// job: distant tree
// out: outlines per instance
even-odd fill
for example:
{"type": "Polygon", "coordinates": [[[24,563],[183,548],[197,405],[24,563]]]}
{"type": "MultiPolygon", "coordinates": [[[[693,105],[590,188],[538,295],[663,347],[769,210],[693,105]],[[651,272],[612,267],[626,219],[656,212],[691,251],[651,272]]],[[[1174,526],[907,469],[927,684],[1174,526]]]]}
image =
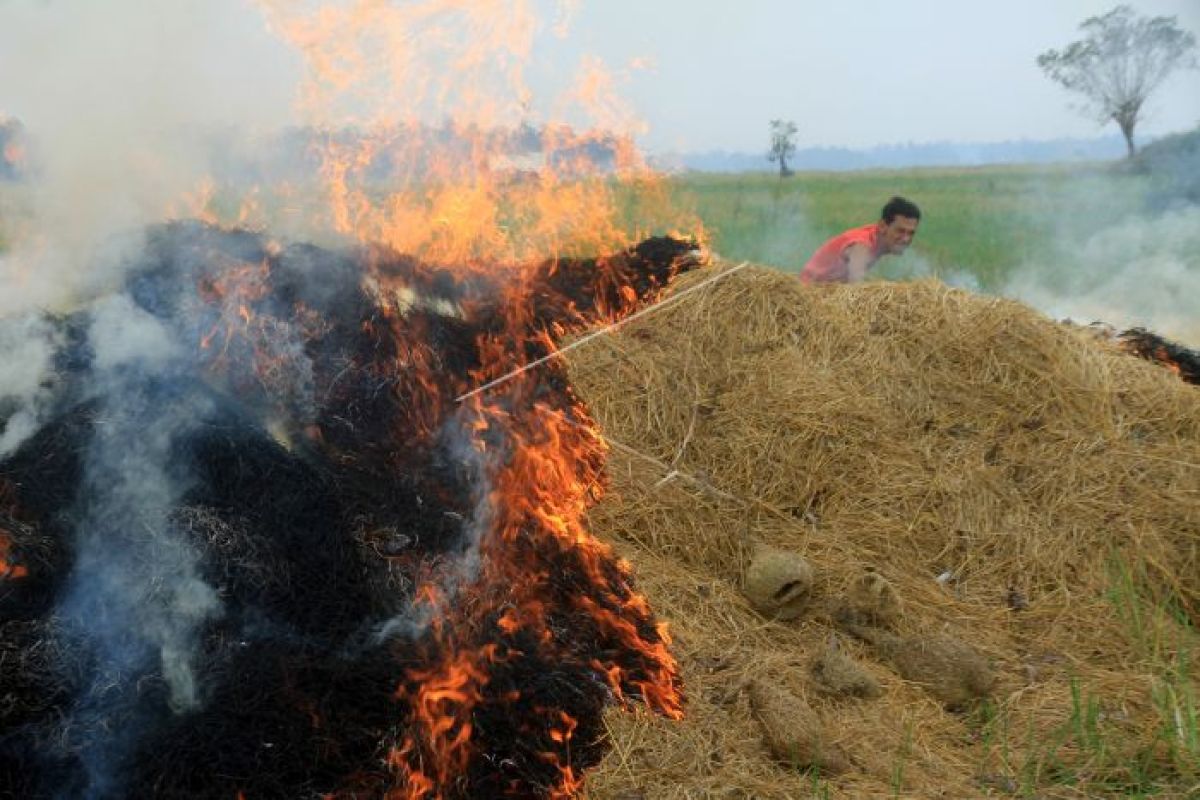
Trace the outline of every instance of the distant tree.
{"type": "Polygon", "coordinates": [[[1053,80],[1086,98],[1084,110],[1102,122],[1115,121],[1123,134],[1130,158],[1135,154],[1134,130],[1141,117],[1143,106],[1150,94],[1176,69],[1196,67],[1194,35],[1179,28],[1175,16],[1141,17],[1128,6],[1121,5],[1102,15],[1088,18],[1079,26],[1085,37],[1068,45],[1063,51],[1049,50],[1037,56],[1037,65],[1053,80]]]}
{"type": "Polygon", "coordinates": [[[770,145],[767,157],[770,162],[779,164],[779,175],[781,179],[792,174],[792,170],[787,166],[787,159],[795,153],[796,149],[795,138],[798,132],[798,128],[794,122],[777,119],[771,121],[769,125],[770,135],[770,145]]]}

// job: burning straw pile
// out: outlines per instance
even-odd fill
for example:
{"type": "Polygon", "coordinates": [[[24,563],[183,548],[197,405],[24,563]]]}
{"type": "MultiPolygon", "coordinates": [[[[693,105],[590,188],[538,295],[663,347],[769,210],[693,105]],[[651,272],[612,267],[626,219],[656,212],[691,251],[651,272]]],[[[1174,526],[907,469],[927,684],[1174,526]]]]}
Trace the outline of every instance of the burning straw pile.
{"type": "MultiPolygon", "coordinates": [[[[1194,631],[1200,607],[1200,389],[1088,329],[1054,323],[1024,306],[927,283],[808,288],[777,272],[745,268],[570,354],[569,375],[610,439],[613,494],[592,513],[593,524],[628,558],[652,605],[670,624],[690,701],[683,723],[616,715],[608,719],[614,748],[588,782],[592,798],[979,797],[1030,791],[1044,797],[1124,796],[1137,789],[1181,797],[1200,785],[1194,631]]],[[[677,291],[710,277],[720,266],[681,277],[677,291]]]]}
{"type": "Polygon", "coordinates": [[[568,797],[603,753],[602,710],[611,704],[680,717],[681,696],[676,665],[652,611],[632,587],[628,569],[582,527],[583,509],[602,492],[603,445],[554,363],[459,403],[466,390],[546,355],[553,336],[628,312],[694,261],[689,243],[659,238],[605,258],[524,265],[497,279],[504,265],[468,265],[455,275],[379,249],[340,254],[300,244],[284,248],[256,234],[178,222],[150,231],[145,252],[118,290],[69,315],[35,322],[56,354],[38,408],[2,408],[5,428],[27,425],[29,435],[0,461],[0,797],[172,798],[393,797],[399,798],[568,797]]]}

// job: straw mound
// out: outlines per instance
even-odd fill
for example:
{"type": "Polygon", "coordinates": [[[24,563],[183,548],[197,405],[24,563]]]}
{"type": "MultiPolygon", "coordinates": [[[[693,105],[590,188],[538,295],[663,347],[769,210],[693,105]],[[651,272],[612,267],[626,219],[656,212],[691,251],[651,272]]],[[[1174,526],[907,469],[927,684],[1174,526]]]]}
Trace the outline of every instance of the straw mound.
{"type": "MultiPolygon", "coordinates": [[[[1160,366],[1126,355],[1084,329],[1056,323],[1019,304],[927,283],[808,287],[781,273],[749,267],[571,352],[570,377],[612,443],[610,496],[593,511],[592,527],[632,563],[641,590],[671,628],[688,690],[688,718],[680,723],[616,712],[607,719],[614,749],[587,781],[591,798],[777,798],[810,796],[818,787],[836,797],[977,797],[1013,784],[1019,769],[1051,747],[1056,765],[1078,767],[1076,788],[1046,784],[1042,796],[1086,796],[1089,752],[1068,735],[1074,701],[1098,704],[1098,720],[1117,764],[1140,753],[1142,769],[1176,777],[1151,695],[1181,630],[1170,616],[1152,613],[1152,599],[1196,623],[1200,615],[1200,392],[1160,366]],[[804,613],[789,622],[757,613],[743,590],[747,566],[763,545],[799,554],[813,567],[804,613]],[[822,752],[845,754],[844,772],[833,777],[780,762],[777,736],[765,736],[748,689],[762,696],[794,697],[813,712],[796,718],[797,731],[820,723],[822,752]],[[825,678],[822,655],[832,648],[851,679],[825,678]],[[968,710],[950,710],[936,686],[960,687],[968,710]],[[1004,738],[984,722],[1004,717],[1004,738]],[[989,695],[989,715],[979,711],[979,695],[989,695]]],[[[681,278],[674,292],[696,285],[729,265],[717,265],[681,278]]],[[[1124,767],[1091,764],[1111,782],[1124,767]]]]}

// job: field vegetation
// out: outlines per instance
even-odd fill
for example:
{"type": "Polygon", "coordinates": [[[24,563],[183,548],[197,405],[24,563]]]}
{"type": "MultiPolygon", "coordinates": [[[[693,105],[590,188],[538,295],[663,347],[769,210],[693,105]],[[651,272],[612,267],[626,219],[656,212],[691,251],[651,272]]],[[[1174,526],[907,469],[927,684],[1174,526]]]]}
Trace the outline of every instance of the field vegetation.
{"type": "Polygon", "coordinates": [[[923,223],[911,251],[903,258],[882,260],[872,274],[893,279],[926,275],[966,282],[986,291],[1002,287],[1017,269],[1049,262],[1061,241],[1083,241],[1145,208],[1164,182],[1155,175],[1103,165],[1083,166],[997,166],[974,168],[924,168],[903,170],[797,174],[782,180],[775,174],[691,174],[672,179],[672,194],[704,220],[714,249],[726,258],[773,265],[788,271],[798,271],[817,246],[839,231],[875,220],[885,200],[896,193],[907,197],[922,207],[923,223]]]}
{"type": "MultiPolygon", "coordinates": [[[[671,177],[647,196],[642,185],[620,190],[629,229],[655,234],[679,226],[665,220],[697,219],[715,252],[735,262],[744,260],[796,272],[825,239],[847,228],[873,221],[887,198],[898,193],[918,203],[924,213],[921,228],[908,255],[882,260],[871,274],[887,280],[931,276],[987,292],[1002,288],[1018,269],[1051,272],[1064,244],[1084,241],[1137,214],[1156,207],[1156,200],[1176,187],[1179,181],[1152,168],[1134,169],[1098,164],[1088,165],[993,166],[973,168],[922,168],[844,172],[801,172],[782,179],[774,172],[726,174],[688,173],[671,177]]],[[[273,199],[268,192],[257,194],[252,223],[289,238],[306,228],[295,196],[273,199]]],[[[0,181],[0,253],[28,215],[27,200],[19,183],[0,181]]],[[[208,212],[222,221],[236,224],[244,191],[218,192],[210,199],[208,212]]],[[[318,203],[321,192],[314,187],[299,204],[318,203]]]]}

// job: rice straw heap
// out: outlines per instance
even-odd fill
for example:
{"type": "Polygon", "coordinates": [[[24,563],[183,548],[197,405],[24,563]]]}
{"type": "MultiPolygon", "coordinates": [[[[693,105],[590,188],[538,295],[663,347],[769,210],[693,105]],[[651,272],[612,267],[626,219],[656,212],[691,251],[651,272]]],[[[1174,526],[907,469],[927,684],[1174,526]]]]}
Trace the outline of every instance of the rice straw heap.
{"type": "MultiPolygon", "coordinates": [[[[606,719],[614,748],[586,784],[592,800],[673,798],[980,797],[1026,792],[1046,797],[1122,796],[1137,787],[1179,797],[1200,786],[1196,677],[1186,661],[1200,614],[1200,392],[1160,366],[1131,356],[1086,328],[1057,323],[1016,302],[971,294],[933,282],[808,287],[777,271],[749,267],[568,354],[571,380],[610,440],[610,492],[593,512],[592,527],[632,564],[639,588],[670,627],[687,686],[687,718],[681,722],[616,712],[606,719]],[[746,595],[747,567],[763,547],[797,554],[812,567],[802,613],[767,616],[746,595]],[[797,711],[794,730],[779,732],[787,708],[764,711],[762,697],[786,697],[797,711]],[[794,759],[777,752],[788,735],[806,743],[794,759]]],[[[678,279],[676,294],[732,266],[718,262],[678,279]]]]}

